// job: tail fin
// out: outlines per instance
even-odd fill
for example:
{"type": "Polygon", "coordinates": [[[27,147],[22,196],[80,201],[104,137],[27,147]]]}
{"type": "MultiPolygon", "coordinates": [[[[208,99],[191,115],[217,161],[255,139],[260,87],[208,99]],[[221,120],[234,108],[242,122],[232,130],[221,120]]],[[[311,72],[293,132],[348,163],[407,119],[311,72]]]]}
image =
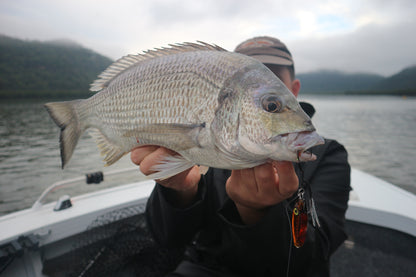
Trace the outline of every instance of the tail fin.
{"type": "Polygon", "coordinates": [[[58,102],[50,103],[46,103],[45,106],[49,114],[56,124],[60,127],[61,131],[60,136],[60,145],[61,155],[62,169],[67,164],[71,157],[79,139],[83,131],[84,131],[79,120],[75,107],[81,100],[74,100],[76,101],[58,102]]]}

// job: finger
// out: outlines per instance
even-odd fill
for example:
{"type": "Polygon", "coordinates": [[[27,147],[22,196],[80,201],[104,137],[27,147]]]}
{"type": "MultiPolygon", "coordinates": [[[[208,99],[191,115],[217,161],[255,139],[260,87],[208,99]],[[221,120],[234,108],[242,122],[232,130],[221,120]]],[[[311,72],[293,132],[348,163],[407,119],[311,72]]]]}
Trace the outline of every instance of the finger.
{"type": "Polygon", "coordinates": [[[143,174],[148,175],[156,172],[151,169],[155,166],[155,165],[160,163],[168,156],[176,155],[177,153],[168,149],[162,147],[158,147],[157,149],[152,152],[146,152],[148,153],[142,160],[139,165],[140,165],[140,169],[143,174]]]}
{"type": "Polygon", "coordinates": [[[230,189],[234,190],[235,188],[241,184],[242,180],[241,175],[241,171],[243,170],[232,170],[231,173],[230,177],[227,180],[226,185],[226,189],[230,189]]]}
{"type": "Polygon", "coordinates": [[[236,184],[240,184],[244,190],[252,191],[253,193],[257,193],[258,191],[258,187],[256,181],[254,168],[246,168],[248,169],[237,170],[237,172],[239,175],[239,182],[236,184]]]}
{"type": "Polygon", "coordinates": [[[259,196],[261,196],[262,201],[264,205],[268,206],[276,204],[280,202],[285,199],[280,195],[278,190],[279,184],[279,180],[276,169],[274,168],[272,164],[268,163],[269,164],[264,164],[255,168],[256,173],[256,177],[259,189],[259,196]]]}
{"type": "Polygon", "coordinates": [[[197,184],[199,183],[201,176],[200,177],[199,166],[195,166],[167,179],[161,180],[155,180],[162,185],[178,190],[182,190],[183,191],[193,187],[197,184]]]}
{"type": "Polygon", "coordinates": [[[255,167],[255,171],[256,181],[259,191],[260,194],[267,198],[267,197],[271,197],[273,200],[273,195],[275,195],[277,190],[278,190],[278,176],[276,171],[274,167],[270,164],[265,164],[255,167]]]}
{"type": "Polygon", "coordinates": [[[279,178],[279,183],[278,190],[281,195],[286,198],[287,198],[293,195],[297,190],[299,186],[299,181],[294,169],[292,162],[276,162],[278,163],[274,163],[274,165],[277,171],[279,178]]]}
{"type": "Polygon", "coordinates": [[[146,156],[153,152],[157,149],[159,148],[159,146],[155,146],[151,145],[152,146],[141,146],[136,148],[131,151],[130,157],[132,162],[137,165],[141,165],[140,164],[146,156]]]}
{"type": "Polygon", "coordinates": [[[241,194],[243,194],[242,190],[246,191],[247,185],[243,183],[244,178],[241,176],[244,175],[243,170],[232,170],[231,172],[231,176],[227,179],[226,184],[226,192],[229,197],[235,202],[241,201],[241,194]]]}
{"type": "Polygon", "coordinates": [[[258,166],[254,168],[254,173],[256,181],[259,184],[265,184],[275,183],[276,176],[276,172],[272,164],[267,163],[258,166]]]}
{"type": "MultiPolygon", "coordinates": [[[[132,162],[140,166],[140,171],[145,175],[149,175],[155,172],[152,169],[154,166],[162,161],[168,156],[180,155],[174,151],[168,149],[163,147],[149,145],[151,146],[143,146],[133,149],[131,153],[131,158],[132,162]]],[[[169,178],[161,180],[155,180],[159,183],[164,186],[180,191],[185,191],[190,189],[195,188],[201,178],[198,165],[187,170],[169,178]]]]}

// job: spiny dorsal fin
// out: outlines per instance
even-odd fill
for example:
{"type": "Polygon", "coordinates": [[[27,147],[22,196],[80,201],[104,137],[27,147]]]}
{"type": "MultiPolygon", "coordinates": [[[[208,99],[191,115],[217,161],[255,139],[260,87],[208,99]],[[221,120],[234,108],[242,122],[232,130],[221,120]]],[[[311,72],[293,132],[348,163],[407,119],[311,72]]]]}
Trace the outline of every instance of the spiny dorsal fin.
{"type": "Polygon", "coordinates": [[[92,83],[90,89],[92,91],[99,91],[107,86],[113,79],[124,71],[138,64],[139,63],[152,58],[175,54],[179,53],[188,52],[208,50],[215,51],[228,51],[216,45],[212,45],[201,41],[197,41],[197,43],[192,43],[188,42],[175,44],[171,44],[167,47],[157,48],[153,50],[148,50],[141,54],[132,55],[132,54],[123,57],[118,60],[111,65],[104,71],[99,75],[97,80],[92,83]]]}

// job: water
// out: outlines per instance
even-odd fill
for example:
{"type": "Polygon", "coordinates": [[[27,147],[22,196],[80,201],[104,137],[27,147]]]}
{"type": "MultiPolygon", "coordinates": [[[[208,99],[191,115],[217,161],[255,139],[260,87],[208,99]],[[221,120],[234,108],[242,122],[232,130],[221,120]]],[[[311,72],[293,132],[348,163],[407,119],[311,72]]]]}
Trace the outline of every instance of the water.
{"type": "MultiPolygon", "coordinates": [[[[81,176],[85,173],[100,171],[106,172],[134,166],[130,161],[129,156],[125,156],[117,163],[110,167],[105,167],[94,141],[87,133],[82,136],[69,163],[63,171],[61,167],[59,144],[59,129],[50,118],[43,106],[46,101],[13,100],[9,101],[2,100],[0,106],[0,215],[32,206],[32,205],[44,190],[52,184],[62,180],[81,176]]],[[[53,195],[55,200],[58,196],[67,193],[73,195],[97,189],[96,186],[79,186],[75,189],[59,190],[59,195],[53,195]]],[[[119,177],[122,182],[138,180],[143,179],[142,175],[138,172],[124,177],[119,177]]]]}
{"type": "Polygon", "coordinates": [[[329,138],[334,138],[345,146],[349,154],[349,161],[352,166],[384,179],[416,194],[416,165],[415,161],[416,151],[416,98],[405,98],[389,96],[341,96],[335,97],[321,96],[319,97],[311,97],[304,99],[314,104],[317,111],[313,121],[319,133],[329,138]]]}
{"type": "MultiPolygon", "coordinates": [[[[313,119],[319,133],[327,137],[336,139],[346,147],[349,153],[349,160],[352,166],[382,178],[416,194],[416,164],[414,160],[416,153],[416,98],[387,97],[339,96],[308,96],[300,99],[312,103],[317,111],[313,119]]],[[[1,101],[0,109],[0,215],[30,207],[46,187],[53,183],[64,179],[77,177],[87,172],[114,170],[133,166],[127,156],[109,168],[105,168],[94,142],[87,134],[82,137],[70,162],[63,171],[60,167],[59,144],[59,131],[42,106],[45,101],[1,101]]],[[[80,186],[75,190],[70,188],[68,193],[73,194],[91,190],[85,186],[80,186]]],[[[131,180],[140,180],[143,176],[135,172],[130,176],[131,180]]],[[[122,182],[128,181],[127,177],[119,177],[122,182]]]]}

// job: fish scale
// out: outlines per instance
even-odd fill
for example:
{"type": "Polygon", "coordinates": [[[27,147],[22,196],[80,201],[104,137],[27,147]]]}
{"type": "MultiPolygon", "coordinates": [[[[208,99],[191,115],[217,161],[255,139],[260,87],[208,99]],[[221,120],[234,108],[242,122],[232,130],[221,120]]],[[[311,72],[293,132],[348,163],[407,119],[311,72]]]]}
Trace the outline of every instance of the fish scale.
{"type": "MultiPolygon", "coordinates": [[[[205,89],[203,90],[210,93],[201,95],[195,94],[192,89],[181,89],[180,93],[178,93],[178,88],[184,88],[184,83],[190,78],[184,78],[185,81],[181,80],[174,82],[167,82],[162,79],[159,83],[148,84],[145,80],[140,87],[143,87],[143,90],[139,89],[130,91],[140,92],[136,95],[142,96],[142,99],[137,99],[132,106],[128,107],[127,113],[133,113],[137,111],[139,113],[145,109],[157,112],[163,111],[164,115],[150,116],[143,116],[139,114],[136,114],[136,118],[143,121],[144,124],[152,123],[152,121],[148,122],[144,120],[161,120],[166,122],[168,120],[178,119],[181,114],[183,118],[183,113],[179,114],[171,113],[173,110],[166,110],[170,107],[176,107],[186,101],[182,99],[188,99],[188,102],[192,102],[192,98],[196,98],[193,102],[197,103],[198,99],[202,97],[205,98],[214,92],[205,89]],[[155,96],[153,92],[160,94],[155,96]]],[[[130,102],[133,97],[128,94],[123,94],[119,92],[105,102],[103,106],[98,107],[100,113],[106,114],[106,116],[120,116],[116,108],[124,105],[125,104],[115,102],[114,99],[123,99],[130,102]]],[[[200,87],[204,88],[209,86],[200,84],[196,84],[195,87],[200,87]]],[[[117,87],[108,87],[109,90],[119,91],[117,87]]],[[[193,112],[189,112],[190,116],[189,117],[194,116],[193,112]]],[[[178,123],[185,123],[183,122],[175,122],[178,123]]]]}
{"type": "MultiPolygon", "coordinates": [[[[178,173],[196,164],[232,169],[251,167],[268,161],[281,159],[297,161],[297,152],[290,148],[297,136],[290,136],[291,140],[279,138],[296,131],[302,139],[302,132],[315,133],[309,118],[300,107],[295,97],[271,71],[257,60],[240,54],[226,51],[220,47],[200,42],[201,43],[186,43],[149,51],[142,54],[126,56],[109,66],[91,86],[91,91],[99,91],[88,99],[44,104],[55,122],[61,129],[61,157],[63,168],[71,157],[78,140],[83,131],[90,128],[107,165],[111,165],[135,147],[148,144],[159,145],[178,152],[181,156],[169,157],[154,169],[159,172],[150,177],[166,178],[178,173]],[[264,99],[271,99],[284,108],[280,111],[269,111],[264,99]]],[[[308,136],[308,146],[322,143],[322,139],[317,134],[308,136]]]]}

